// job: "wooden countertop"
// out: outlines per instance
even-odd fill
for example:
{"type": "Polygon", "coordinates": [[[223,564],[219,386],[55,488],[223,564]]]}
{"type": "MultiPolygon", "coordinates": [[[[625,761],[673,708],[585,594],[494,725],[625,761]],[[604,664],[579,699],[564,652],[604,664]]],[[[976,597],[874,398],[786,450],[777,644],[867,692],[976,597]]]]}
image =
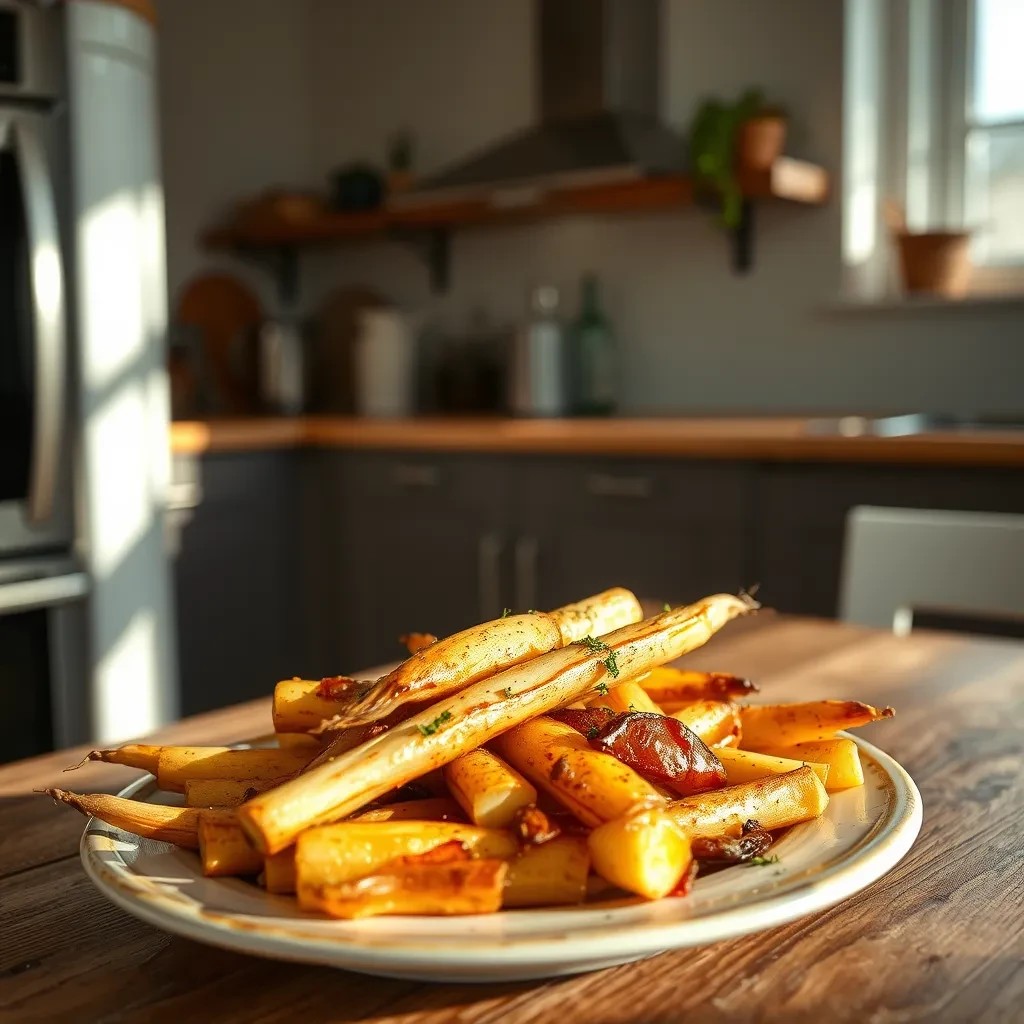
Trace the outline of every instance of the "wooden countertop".
{"type": "MultiPolygon", "coordinates": [[[[921,632],[907,637],[813,620],[766,616],[730,625],[710,646],[686,659],[691,667],[726,669],[756,678],[772,698],[790,700],[830,694],[897,706],[897,718],[863,730],[908,768],[923,792],[924,830],[905,860],[882,879],[836,907],[771,931],[585,975],[532,983],[459,985],[390,981],[327,968],[263,960],[169,936],[107,903],[86,879],[77,854],[83,819],[30,791],[68,781],[60,769],[78,760],[82,751],[68,751],[0,768],[0,1019],[23,1021],[294,1021],[359,1020],[395,1024],[519,1024],[706,1020],[1011,1021],[1024,1001],[1024,916],[1020,915],[1024,854],[1019,833],[1024,771],[1020,717],[1024,691],[1024,643],[921,632]]],[[[181,722],[159,734],[166,742],[232,742],[266,732],[270,702],[265,699],[181,722]]],[[[89,764],[75,776],[76,788],[116,791],[135,774],[114,766],[89,764]]]]}
{"type": "Polygon", "coordinates": [[[495,452],[525,454],[562,454],[750,460],[925,464],[957,466],[1024,466],[1024,431],[939,432],[891,437],[816,434],[809,430],[810,420],[803,418],[643,418],[531,420],[496,418],[439,418],[376,420],[347,417],[317,416],[290,419],[258,418],[174,422],[170,431],[174,453],[235,452],[310,446],[346,449],[416,450],[442,452],[495,452]]]}

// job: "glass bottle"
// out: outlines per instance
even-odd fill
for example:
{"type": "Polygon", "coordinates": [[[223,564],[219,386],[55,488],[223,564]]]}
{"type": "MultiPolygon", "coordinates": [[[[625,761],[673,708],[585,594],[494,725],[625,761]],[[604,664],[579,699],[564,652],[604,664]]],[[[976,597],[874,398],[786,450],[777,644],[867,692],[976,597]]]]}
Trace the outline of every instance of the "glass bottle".
{"type": "Polygon", "coordinates": [[[614,412],[616,403],[617,363],[616,342],[608,319],[601,308],[597,275],[587,273],[582,280],[580,313],[573,329],[573,358],[575,373],[574,410],[577,414],[588,416],[608,415],[614,412]]]}
{"type": "Polygon", "coordinates": [[[530,316],[514,337],[510,370],[510,406],[513,414],[525,416],[552,417],[564,415],[566,411],[564,366],[565,362],[565,333],[558,315],[559,295],[557,288],[545,285],[533,289],[530,299],[530,316]]]}

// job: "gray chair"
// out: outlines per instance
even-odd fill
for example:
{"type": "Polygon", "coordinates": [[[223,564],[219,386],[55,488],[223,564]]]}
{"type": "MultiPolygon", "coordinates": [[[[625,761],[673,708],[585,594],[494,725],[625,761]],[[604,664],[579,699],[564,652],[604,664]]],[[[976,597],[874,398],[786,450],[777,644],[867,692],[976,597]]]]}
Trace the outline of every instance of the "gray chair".
{"type": "Polygon", "coordinates": [[[898,634],[907,634],[912,627],[915,611],[993,620],[1024,620],[1024,515],[889,508],[862,506],[852,509],[847,517],[840,594],[840,618],[852,623],[893,629],[898,634]]]}

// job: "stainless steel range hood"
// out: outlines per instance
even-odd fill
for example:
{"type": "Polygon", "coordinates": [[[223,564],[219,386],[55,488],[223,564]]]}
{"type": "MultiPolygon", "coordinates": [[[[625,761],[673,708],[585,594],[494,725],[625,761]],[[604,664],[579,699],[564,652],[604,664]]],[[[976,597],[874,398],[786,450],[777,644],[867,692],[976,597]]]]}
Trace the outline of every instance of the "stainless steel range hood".
{"type": "Polygon", "coordinates": [[[631,180],[680,168],[684,159],[681,139],[658,120],[660,0],[536,0],[536,17],[539,123],[422,181],[415,189],[396,198],[392,205],[406,206],[446,199],[499,198],[502,193],[631,180]]]}

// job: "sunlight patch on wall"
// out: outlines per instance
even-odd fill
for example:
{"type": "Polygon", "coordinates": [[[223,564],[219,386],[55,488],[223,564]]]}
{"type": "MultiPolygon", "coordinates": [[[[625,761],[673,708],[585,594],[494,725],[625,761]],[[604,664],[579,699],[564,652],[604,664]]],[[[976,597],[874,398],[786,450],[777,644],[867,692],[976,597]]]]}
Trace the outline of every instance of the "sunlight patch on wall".
{"type": "Polygon", "coordinates": [[[157,647],[157,632],[153,611],[141,608],[132,618],[122,634],[97,664],[93,691],[92,710],[95,743],[113,744],[151,731],[163,722],[161,714],[161,696],[158,692],[160,669],[157,647]]]}

